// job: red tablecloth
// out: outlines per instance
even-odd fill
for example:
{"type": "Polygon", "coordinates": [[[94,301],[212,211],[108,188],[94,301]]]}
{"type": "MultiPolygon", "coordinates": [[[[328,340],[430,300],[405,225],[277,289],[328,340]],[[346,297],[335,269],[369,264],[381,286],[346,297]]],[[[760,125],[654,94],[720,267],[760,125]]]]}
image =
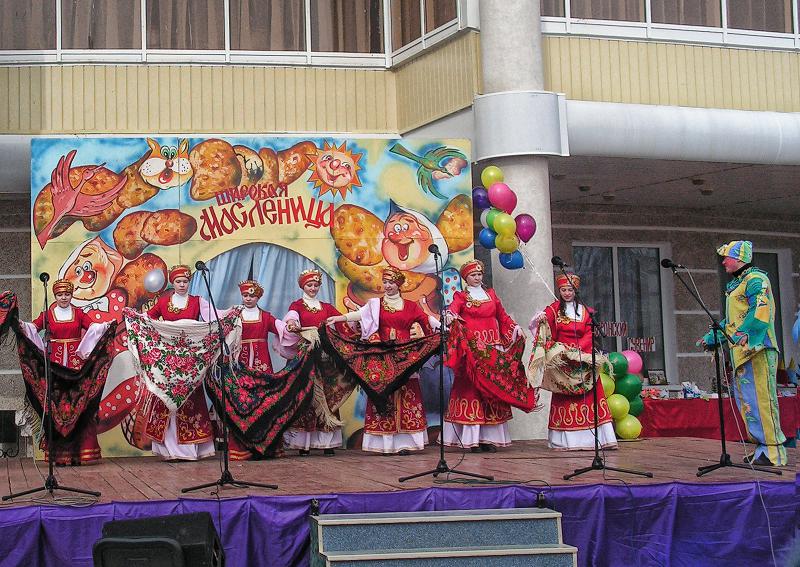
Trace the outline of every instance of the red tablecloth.
{"type": "MultiPolygon", "coordinates": [[[[668,399],[662,400],[644,399],[644,412],[639,417],[643,427],[641,437],[692,437],[712,439],[720,439],[718,399],[668,399]]],[[[778,397],[781,427],[786,437],[796,437],[800,424],[800,397],[778,397]]],[[[726,440],[741,441],[739,431],[745,432],[744,426],[739,413],[732,408],[732,400],[725,398],[723,402],[723,410],[725,421],[726,440]],[[739,422],[738,428],[735,421],[739,422]]]]}

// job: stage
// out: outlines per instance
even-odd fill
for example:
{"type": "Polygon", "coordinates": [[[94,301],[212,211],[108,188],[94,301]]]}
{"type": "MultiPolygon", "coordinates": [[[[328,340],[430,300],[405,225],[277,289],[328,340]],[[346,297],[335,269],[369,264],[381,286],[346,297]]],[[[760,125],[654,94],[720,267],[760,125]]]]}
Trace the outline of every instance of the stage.
{"type": "MultiPolygon", "coordinates": [[[[237,479],[278,484],[279,490],[223,488],[218,496],[209,490],[182,495],[180,488],[217,479],[220,475],[219,461],[164,463],[152,458],[110,458],[91,466],[56,468],[56,475],[62,485],[102,491],[98,503],[80,502],[81,507],[40,506],[47,498],[24,498],[3,504],[1,565],[91,565],[91,547],[106,520],[205,510],[214,515],[230,565],[305,565],[308,549],[308,513],[312,498],[319,498],[322,513],[334,513],[535,506],[540,491],[549,506],[564,514],[564,541],[579,548],[579,564],[695,565],[744,564],[769,561],[771,554],[762,498],[767,509],[776,558],[786,553],[797,526],[800,488],[795,466],[800,450],[789,448],[791,466],[780,476],[730,468],[696,478],[697,467],[719,461],[719,441],[688,438],[654,438],[621,443],[618,450],[605,452],[607,465],[653,472],[654,479],[595,470],[565,483],[561,476],[592,463],[592,452],[557,452],[547,449],[545,441],[519,442],[494,454],[447,450],[448,463],[468,471],[496,476],[493,484],[435,481],[430,476],[401,484],[397,478],[435,467],[439,456],[436,446],[406,457],[387,457],[344,449],[328,459],[317,453],[304,458],[291,454],[282,459],[231,463],[231,472],[237,479]]],[[[42,462],[6,458],[2,474],[3,494],[41,486],[48,469],[42,462]]],[[[745,450],[740,443],[727,444],[734,462],[740,462],[745,450]]],[[[454,474],[450,481],[466,479],[454,474]]]]}

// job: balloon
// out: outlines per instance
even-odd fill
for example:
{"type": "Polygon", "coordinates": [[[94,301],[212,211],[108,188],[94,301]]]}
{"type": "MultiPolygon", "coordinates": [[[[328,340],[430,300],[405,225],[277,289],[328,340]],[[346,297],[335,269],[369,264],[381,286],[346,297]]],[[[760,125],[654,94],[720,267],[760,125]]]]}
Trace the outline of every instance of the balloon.
{"type": "Polygon", "coordinates": [[[499,252],[510,254],[517,250],[519,244],[518,240],[516,236],[512,234],[511,235],[505,234],[498,234],[495,241],[495,244],[499,252]]]}
{"type": "Polygon", "coordinates": [[[487,227],[493,230],[493,225],[495,218],[503,212],[495,208],[489,208],[488,212],[486,217],[487,227]]]}
{"type": "Polygon", "coordinates": [[[630,403],[629,414],[635,417],[637,417],[642,413],[644,409],[644,405],[641,396],[637,395],[634,399],[629,402],[630,403]]]}
{"type": "Polygon", "coordinates": [[[629,414],[625,416],[615,424],[615,430],[618,436],[623,439],[636,439],[641,434],[642,426],[641,422],[634,416],[629,414]]]}
{"type": "Polygon", "coordinates": [[[641,356],[637,352],[630,350],[624,350],[621,354],[627,359],[628,365],[627,372],[633,374],[640,374],[642,370],[643,366],[643,362],[641,356]]]}
{"type": "Polygon", "coordinates": [[[516,229],[516,225],[512,216],[506,213],[501,212],[495,216],[492,228],[499,234],[504,235],[515,235],[516,229]]]}
{"type": "Polygon", "coordinates": [[[490,165],[483,170],[481,174],[481,181],[484,187],[489,187],[495,183],[502,182],[504,179],[504,175],[501,169],[496,166],[490,165]]]}
{"type": "Polygon", "coordinates": [[[482,187],[475,187],[472,192],[473,206],[477,209],[485,209],[490,207],[490,203],[487,190],[482,187]]]}
{"type": "Polygon", "coordinates": [[[487,218],[489,214],[491,209],[486,209],[481,212],[480,217],[480,224],[485,228],[490,228],[488,222],[487,218]]]}
{"type": "Polygon", "coordinates": [[[479,234],[478,239],[480,244],[485,248],[490,250],[496,248],[496,242],[497,234],[492,230],[488,228],[483,228],[479,234]]]}
{"type": "Polygon", "coordinates": [[[623,354],[618,352],[611,352],[608,356],[612,376],[616,379],[625,376],[628,370],[628,364],[627,360],[623,354]]]}
{"type": "Polygon", "coordinates": [[[607,402],[611,413],[614,420],[619,420],[628,415],[630,404],[627,398],[620,394],[615,393],[608,397],[607,402]]]}
{"type": "Polygon", "coordinates": [[[527,243],[532,238],[536,231],[536,223],[533,217],[526,213],[517,215],[515,219],[516,227],[516,233],[521,240],[521,241],[527,243]]]}
{"type": "Polygon", "coordinates": [[[163,270],[159,269],[153,269],[146,273],[144,278],[143,285],[146,291],[153,293],[157,293],[164,289],[166,278],[163,270]]]}
{"type": "Polygon", "coordinates": [[[609,375],[601,373],[600,378],[605,396],[607,398],[614,393],[615,389],[615,383],[613,379],[609,375]]]}
{"type": "Polygon", "coordinates": [[[502,253],[499,254],[499,261],[503,267],[510,270],[519,269],[524,266],[524,262],[523,257],[519,250],[516,250],[510,254],[502,253]]]}
{"type": "Polygon", "coordinates": [[[617,378],[615,384],[616,392],[626,397],[629,401],[632,400],[639,395],[642,389],[642,381],[637,375],[631,374],[627,374],[621,378],[617,378]]]}
{"type": "Polygon", "coordinates": [[[490,202],[493,206],[506,212],[507,213],[511,213],[516,206],[517,202],[517,197],[513,190],[509,186],[504,183],[495,183],[489,187],[488,193],[490,202]]]}

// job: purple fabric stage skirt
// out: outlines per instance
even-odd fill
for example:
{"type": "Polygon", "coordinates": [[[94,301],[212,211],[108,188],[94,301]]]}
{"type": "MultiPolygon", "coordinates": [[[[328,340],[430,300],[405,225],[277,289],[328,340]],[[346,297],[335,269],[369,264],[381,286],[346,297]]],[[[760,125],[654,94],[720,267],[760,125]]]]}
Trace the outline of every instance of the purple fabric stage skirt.
{"type": "MultiPolygon", "coordinates": [[[[710,565],[771,565],[768,519],[778,565],[784,565],[799,526],[800,475],[794,483],[768,481],[722,484],[584,485],[543,488],[548,506],[562,513],[564,542],[577,547],[579,565],[695,566],[710,565]],[[767,513],[761,503],[759,487],[767,513]]],[[[343,513],[525,507],[535,507],[540,487],[516,486],[468,488],[430,488],[397,492],[302,496],[272,496],[216,499],[191,499],[100,504],[82,508],[43,506],[4,509],[0,515],[0,564],[4,566],[92,566],[92,544],[101,537],[102,524],[110,520],[202,511],[210,512],[220,533],[229,567],[253,565],[286,566],[309,564],[309,509],[312,498],[319,498],[322,513],[343,513]]]]}

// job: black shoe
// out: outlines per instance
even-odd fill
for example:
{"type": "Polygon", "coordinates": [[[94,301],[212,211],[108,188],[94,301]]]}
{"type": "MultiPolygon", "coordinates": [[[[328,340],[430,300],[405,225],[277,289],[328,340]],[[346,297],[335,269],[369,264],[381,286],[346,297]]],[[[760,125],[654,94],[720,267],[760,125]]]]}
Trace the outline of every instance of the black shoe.
{"type": "Polygon", "coordinates": [[[748,455],[743,458],[745,464],[751,464],[755,466],[764,466],[771,467],[775,466],[772,462],[767,456],[763,453],[756,458],[754,458],[754,455],[748,455]]]}
{"type": "Polygon", "coordinates": [[[299,450],[299,454],[301,457],[305,457],[310,456],[310,450],[301,450],[303,449],[299,450]]]}
{"type": "Polygon", "coordinates": [[[397,454],[400,456],[407,456],[411,454],[411,452],[407,449],[402,449],[404,450],[400,450],[397,454]]]}
{"type": "Polygon", "coordinates": [[[473,446],[475,447],[471,447],[470,450],[473,453],[480,453],[481,451],[481,447],[479,446],[473,446]]]}
{"type": "Polygon", "coordinates": [[[336,456],[335,455],[335,450],[332,448],[325,448],[323,452],[323,456],[328,457],[336,456]]]}
{"type": "Polygon", "coordinates": [[[497,452],[496,446],[490,444],[484,443],[480,443],[479,446],[480,450],[484,452],[495,453],[497,452]]]}

